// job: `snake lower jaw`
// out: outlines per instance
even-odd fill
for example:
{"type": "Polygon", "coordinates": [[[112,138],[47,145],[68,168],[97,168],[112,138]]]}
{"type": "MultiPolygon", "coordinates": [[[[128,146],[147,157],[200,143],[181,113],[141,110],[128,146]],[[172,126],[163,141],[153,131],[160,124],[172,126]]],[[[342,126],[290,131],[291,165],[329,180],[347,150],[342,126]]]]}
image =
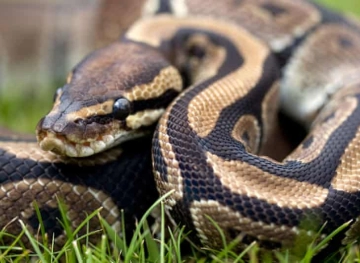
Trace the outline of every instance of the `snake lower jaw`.
{"type": "Polygon", "coordinates": [[[109,134],[100,136],[95,139],[91,140],[84,141],[78,140],[76,143],[73,139],[63,135],[59,135],[49,131],[43,131],[37,135],[38,142],[41,149],[45,151],[50,151],[58,155],[72,157],[87,157],[104,151],[117,145],[129,140],[144,136],[148,133],[145,131],[127,132],[129,131],[118,131],[113,134],[109,134]]]}
{"type": "MultiPolygon", "coordinates": [[[[42,150],[46,151],[50,151],[58,155],[73,157],[86,157],[102,151],[108,148],[106,143],[102,140],[97,140],[90,142],[82,142],[78,143],[70,140],[66,136],[56,135],[50,132],[47,132],[46,135],[41,138],[38,136],[39,145],[42,150]]],[[[112,136],[108,136],[107,142],[111,144],[114,140],[112,136]]]]}

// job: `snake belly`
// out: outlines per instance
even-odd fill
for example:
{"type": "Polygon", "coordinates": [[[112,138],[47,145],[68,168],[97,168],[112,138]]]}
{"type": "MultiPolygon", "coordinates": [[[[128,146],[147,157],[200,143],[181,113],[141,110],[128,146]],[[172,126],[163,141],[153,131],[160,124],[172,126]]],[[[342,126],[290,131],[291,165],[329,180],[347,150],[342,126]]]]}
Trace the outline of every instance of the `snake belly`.
{"type": "MultiPolygon", "coordinates": [[[[118,208],[128,199],[103,188],[114,175],[110,173],[103,174],[101,165],[127,171],[129,165],[120,163],[123,157],[119,155],[110,162],[98,155],[91,156],[93,173],[82,171],[81,176],[63,173],[73,161],[78,166],[82,161],[45,153],[46,165],[39,159],[34,161],[29,156],[38,156],[31,149],[43,154],[45,150],[72,157],[85,157],[106,150],[105,154],[120,148],[108,149],[122,142],[148,134],[162,114],[154,135],[152,150],[153,170],[160,195],[175,189],[174,193],[167,201],[167,207],[175,221],[191,229],[193,239],[213,248],[222,247],[222,239],[212,221],[223,230],[228,241],[240,235],[243,245],[256,240],[263,246],[278,247],[293,246],[296,240],[310,241],[326,221],[322,234],[327,234],[349,220],[355,220],[342,236],[342,242],[346,244],[358,237],[360,206],[358,162],[360,112],[359,101],[360,31],[356,21],[351,21],[305,1],[276,0],[238,1],[193,1],[159,1],[157,10],[170,11],[178,16],[156,16],[140,20],[118,41],[91,54],[74,68],[65,86],[58,90],[53,109],[38,123],[37,134],[40,147],[25,145],[19,148],[3,141],[1,165],[3,193],[12,200],[25,196],[21,189],[30,190],[28,179],[34,183],[41,173],[38,167],[51,167],[52,174],[32,187],[43,192],[47,183],[58,185],[58,181],[66,181],[66,189],[70,189],[69,206],[75,206],[75,196],[81,187],[98,189],[112,200],[111,219],[118,220],[118,208]],[[281,106],[288,114],[310,128],[307,138],[285,159],[276,161],[271,158],[271,135],[276,132],[277,93],[280,93],[281,106]],[[21,160],[36,167],[23,178],[25,169],[7,172],[6,165],[11,158],[15,164],[21,160]],[[3,184],[18,191],[12,195],[3,184]],[[189,87],[167,106],[188,84],[189,87]]],[[[107,204],[102,194],[88,190],[98,203],[93,206],[84,205],[81,209],[90,209],[107,204]]],[[[15,201],[0,199],[3,207],[15,205],[15,201]]],[[[145,172],[135,169],[132,174],[137,178],[145,172]]],[[[8,215],[18,215],[19,211],[9,210],[8,215]]],[[[37,194],[26,197],[30,200],[38,199],[37,194]]],[[[60,192],[59,188],[53,187],[52,195],[60,192]]],[[[121,183],[116,191],[127,189],[121,183]]],[[[147,187],[139,183],[139,192],[147,187]]],[[[52,209],[54,200],[47,205],[52,209]]]]}

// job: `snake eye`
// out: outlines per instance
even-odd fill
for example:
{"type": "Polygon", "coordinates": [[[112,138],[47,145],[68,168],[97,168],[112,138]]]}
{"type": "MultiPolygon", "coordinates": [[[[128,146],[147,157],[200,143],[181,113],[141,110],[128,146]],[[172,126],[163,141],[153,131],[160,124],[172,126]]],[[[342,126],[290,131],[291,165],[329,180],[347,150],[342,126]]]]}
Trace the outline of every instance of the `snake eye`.
{"type": "Polygon", "coordinates": [[[57,98],[61,93],[62,92],[62,88],[58,88],[55,93],[53,98],[53,102],[55,102],[57,98]]]}
{"type": "Polygon", "coordinates": [[[127,99],[123,98],[121,98],[116,101],[115,102],[113,106],[113,111],[112,113],[113,117],[119,120],[125,120],[129,115],[131,111],[131,107],[130,103],[127,99]]]}

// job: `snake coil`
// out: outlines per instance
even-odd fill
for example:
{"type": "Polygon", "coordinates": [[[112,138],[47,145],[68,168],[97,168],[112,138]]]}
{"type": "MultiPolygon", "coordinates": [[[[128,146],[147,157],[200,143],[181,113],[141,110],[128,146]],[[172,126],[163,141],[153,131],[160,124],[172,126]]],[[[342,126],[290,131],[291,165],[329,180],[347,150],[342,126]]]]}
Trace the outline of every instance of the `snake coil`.
{"type": "MultiPolygon", "coordinates": [[[[167,200],[167,207],[173,219],[193,230],[192,239],[216,249],[222,246],[222,240],[213,221],[222,229],[228,241],[240,236],[244,246],[255,240],[266,248],[294,247],[295,242],[311,242],[323,224],[322,234],[326,235],[349,220],[354,220],[338,241],[347,244],[359,237],[360,195],[360,28],[358,22],[333,13],[310,2],[286,0],[258,0],[226,1],[175,0],[157,2],[157,9],[147,3],[144,13],[166,11],[174,14],[152,16],[138,20],[118,41],[87,56],[69,75],[66,85],[57,91],[53,109],[37,125],[38,146],[31,141],[7,136],[0,137],[0,222],[3,226],[15,217],[22,218],[35,232],[38,225],[30,204],[34,199],[39,203],[47,228],[56,236],[58,245],[65,241],[54,220],[58,213],[55,195],[62,197],[69,208],[68,217],[76,226],[87,212],[103,206],[102,214],[114,227],[119,228],[120,209],[124,209],[128,222],[134,222],[157,197],[151,172],[151,158],[158,192],[162,195],[171,190],[176,190],[167,200]],[[290,154],[276,153],[282,145],[272,139],[280,131],[277,124],[278,96],[282,111],[309,129],[307,136],[290,154]],[[151,146],[149,137],[159,119],[151,146]],[[140,137],[144,139],[125,142],[140,137]]],[[[9,229],[16,234],[19,225],[12,223],[9,229]]]]}

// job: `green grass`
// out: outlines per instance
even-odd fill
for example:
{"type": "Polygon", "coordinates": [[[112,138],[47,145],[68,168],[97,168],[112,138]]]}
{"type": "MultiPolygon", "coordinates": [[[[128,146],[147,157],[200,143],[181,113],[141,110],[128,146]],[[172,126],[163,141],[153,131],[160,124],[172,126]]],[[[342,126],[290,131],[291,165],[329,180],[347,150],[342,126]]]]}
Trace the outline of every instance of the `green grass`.
{"type": "Polygon", "coordinates": [[[0,92],[0,126],[6,127],[12,130],[20,132],[26,132],[35,134],[35,128],[37,123],[43,115],[44,117],[50,109],[53,103],[52,99],[56,88],[55,84],[53,88],[39,88],[42,92],[35,92],[31,89],[20,92],[16,87],[6,92],[0,92]]]}
{"type": "Polygon", "coordinates": [[[335,10],[340,11],[347,13],[351,13],[356,15],[360,15],[360,1],[356,0],[317,0],[316,2],[320,3],[329,7],[335,10]]]}
{"type": "MultiPolygon", "coordinates": [[[[38,232],[41,238],[32,235],[21,220],[22,231],[18,236],[14,236],[12,244],[2,244],[2,238],[9,235],[5,229],[0,230],[0,262],[56,262],[63,261],[71,263],[76,262],[133,262],[137,263],[146,262],[235,262],[273,262],[288,263],[293,262],[310,263],[318,252],[339,232],[348,225],[346,223],[319,243],[310,242],[305,252],[299,257],[294,257],[289,251],[273,252],[261,250],[254,241],[239,254],[232,249],[239,243],[237,239],[229,243],[224,240],[224,247],[221,251],[204,248],[195,248],[186,241],[187,234],[183,228],[170,228],[166,223],[163,201],[169,193],[153,204],[139,221],[132,237],[120,236],[111,227],[100,215],[100,209],[96,210],[85,219],[76,229],[72,229],[66,215],[66,208],[60,200],[59,205],[61,213],[61,224],[68,238],[65,245],[55,250],[53,240],[47,236],[41,225],[38,232]],[[147,223],[147,219],[155,207],[160,207],[160,238],[155,237],[147,223]],[[88,227],[90,220],[95,217],[99,218],[98,230],[88,231],[85,235],[79,236],[80,229],[88,227]],[[100,236],[97,244],[91,244],[88,240],[95,234],[100,236]],[[22,241],[24,237],[28,238],[30,246],[24,246],[22,241]],[[183,250],[185,242],[188,247],[185,254],[183,250]]],[[[355,246],[351,246],[340,252],[336,252],[323,262],[359,262],[360,258],[359,249],[355,246]],[[335,256],[339,260],[334,261],[335,256]]],[[[42,222],[39,210],[34,203],[40,223],[42,222]]],[[[220,228],[219,233],[223,235],[220,228]]]]}

